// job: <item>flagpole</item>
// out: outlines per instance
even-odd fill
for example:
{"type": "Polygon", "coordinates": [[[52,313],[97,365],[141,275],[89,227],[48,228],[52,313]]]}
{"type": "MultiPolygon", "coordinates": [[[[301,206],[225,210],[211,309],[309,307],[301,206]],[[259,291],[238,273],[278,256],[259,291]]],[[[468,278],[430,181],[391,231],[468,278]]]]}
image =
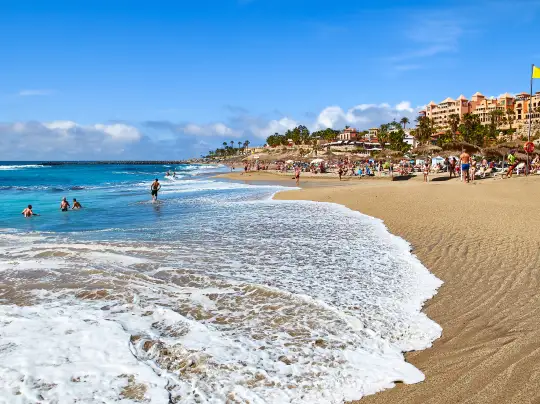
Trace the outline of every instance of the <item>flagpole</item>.
{"type": "MultiPolygon", "coordinates": [[[[530,85],[530,89],[529,108],[529,118],[528,137],[528,141],[529,143],[531,138],[532,118],[532,108],[533,86],[533,80],[534,68],[534,64],[531,65],[530,85]]],[[[527,151],[527,167],[526,172],[528,175],[529,167],[529,154],[527,151]]]]}

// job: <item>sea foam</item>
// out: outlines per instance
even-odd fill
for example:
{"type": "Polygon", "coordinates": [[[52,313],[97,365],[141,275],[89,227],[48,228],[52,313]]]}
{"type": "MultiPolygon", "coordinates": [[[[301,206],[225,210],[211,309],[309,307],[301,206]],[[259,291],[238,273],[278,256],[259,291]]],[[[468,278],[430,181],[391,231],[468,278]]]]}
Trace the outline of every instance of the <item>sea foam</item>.
{"type": "Polygon", "coordinates": [[[335,204],[268,200],[276,188],[229,184],[206,179],[164,185],[164,191],[178,192],[183,197],[167,199],[167,226],[140,226],[130,230],[110,228],[103,232],[0,234],[0,271],[3,280],[0,290],[0,394],[6,402],[85,402],[144,399],[153,402],[211,403],[234,402],[271,403],[339,403],[392,387],[396,381],[415,383],[424,380],[423,373],[405,361],[402,352],[427,348],[441,334],[441,328],[420,311],[425,300],[431,298],[441,284],[411,253],[409,243],[389,233],[382,222],[335,204]]]}

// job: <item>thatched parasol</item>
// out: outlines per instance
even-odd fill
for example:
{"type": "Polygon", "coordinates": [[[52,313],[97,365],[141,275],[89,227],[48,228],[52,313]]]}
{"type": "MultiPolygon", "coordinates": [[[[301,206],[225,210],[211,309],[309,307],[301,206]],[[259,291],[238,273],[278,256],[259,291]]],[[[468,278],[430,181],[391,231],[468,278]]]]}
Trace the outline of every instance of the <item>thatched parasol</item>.
{"type": "Polygon", "coordinates": [[[484,157],[503,157],[507,154],[508,150],[507,148],[501,147],[489,147],[487,148],[483,148],[481,151],[484,157]]]}
{"type": "Polygon", "coordinates": [[[524,141],[516,140],[512,140],[514,141],[509,141],[501,144],[497,146],[504,147],[510,149],[515,149],[522,148],[525,143],[524,141]]]}
{"type": "Polygon", "coordinates": [[[442,151],[442,148],[437,146],[431,145],[423,145],[425,146],[420,146],[415,148],[411,150],[411,153],[419,155],[424,155],[436,153],[442,151]]]}
{"type": "Polygon", "coordinates": [[[469,143],[465,142],[452,142],[454,141],[447,143],[442,146],[442,149],[446,151],[465,151],[468,153],[476,153],[480,151],[479,147],[469,143]]]}

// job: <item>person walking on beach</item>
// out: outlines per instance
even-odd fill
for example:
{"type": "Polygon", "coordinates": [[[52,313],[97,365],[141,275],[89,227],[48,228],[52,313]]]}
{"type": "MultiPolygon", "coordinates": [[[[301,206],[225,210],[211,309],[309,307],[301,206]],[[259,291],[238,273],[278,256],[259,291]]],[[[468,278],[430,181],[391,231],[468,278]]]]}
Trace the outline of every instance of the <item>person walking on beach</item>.
{"type": "Polygon", "coordinates": [[[518,162],[515,156],[515,151],[511,150],[513,151],[510,151],[507,158],[509,165],[506,175],[508,179],[509,178],[512,177],[513,171],[517,165],[519,163],[518,162]]]}
{"type": "Polygon", "coordinates": [[[299,186],[300,176],[300,171],[301,173],[300,166],[296,166],[295,169],[295,177],[294,177],[296,181],[296,185],[299,186]]]}
{"type": "Polygon", "coordinates": [[[72,210],[77,210],[82,208],[82,205],[75,199],[77,198],[73,198],[73,201],[72,210]]]}
{"type": "Polygon", "coordinates": [[[469,171],[471,158],[469,154],[465,151],[464,150],[460,156],[461,167],[462,177],[463,182],[469,182],[469,171]]]}
{"type": "Polygon", "coordinates": [[[343,169],[341,165],[340,164],[338,171],[339,180],[341,181],[343,173],[343,169]]]}
{"type": "Polygon", "coordinates": [[[473,159],[471,159],[469,174],[470,176],[470,182],[474,182],[475,178],[477,162],[473,159]]]}
{"type": "Polygon", "coordinates": [[[152,199],[153,201],[157,201],[158,196],[158,192],[161,188],[161,186],[157,178],[154,181],[151,186],[151,191],[152,199]]]}
{"type": "Polygon", "coordinates": [[[423,174],[424,178],[423,182],[429,182],[428,178],[429,174],[429,171],[430,167],[428,162],[426,161],[424,164],[423,170],[423,174]]]}
{"type": "Polygon", "coordinates": [[[456,168],[456,161],[455,157],[451,157],[453,158],[450,161],[449,169],[450,179],[451,179],[453,175],[456,176],[455,170],[456,168]]]}
{"type": "Polygon", "coordinates": [[[62,200],[60,206],[61,211],[65,212],[66,211],[71,207],[65,196],[62,200]]]}
{"type": "Polygon", "coordinates": [[[26,208],[21,212],[24,216],[26,218],[34,216],[39,216],[38,214],[34,213],[32,209],[32,205],[28,205],[27,208],[26,208]]]}

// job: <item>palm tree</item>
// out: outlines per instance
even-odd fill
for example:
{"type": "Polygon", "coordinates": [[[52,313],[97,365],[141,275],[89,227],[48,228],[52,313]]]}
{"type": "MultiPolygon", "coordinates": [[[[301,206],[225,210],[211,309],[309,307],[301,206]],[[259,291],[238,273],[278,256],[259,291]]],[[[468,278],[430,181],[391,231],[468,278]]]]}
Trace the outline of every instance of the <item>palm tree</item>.
{"type": "Polygon", "coordinates": [[[455,141],[456,139],[456,133],[458,129],[461,119],[459,115],[460,114],[450,114],[448,118],[449,118],[449,124],[451,132],[452,140],[455,141]]]}
{"type": "Polygon", "coordinates": [[[390,137],[389,134],[389,124],[381,124],[377,136],[377,137],[382,149],[386,149],[385,148],[386,143],[388,143],[390,137]]]}
{"type": "Polygon", "coordinates": [[[247,152],[247,148],[248,148],[250,143],[249,140],[247,140],[244,142],[244,146],[247,152]]]}
{"type": "Polygon", "coordinates": [[[234,141],[231,140],[230,143],[230,147],[233,148],[234,148],[234,141]]]}
{"type": "Polygon", "coordinates": [[[402,124],[404,131],[406,127],[406,125],[410,123],[410,121],[407,117],[403,117],[400,121],[400,123],[402,124]]]}
{"type": "Polygon", "coordinates": [[[224,142],[222,143],[224,147],[225,148],[229,147],[228,146],[227,142],[224,142]]]}

